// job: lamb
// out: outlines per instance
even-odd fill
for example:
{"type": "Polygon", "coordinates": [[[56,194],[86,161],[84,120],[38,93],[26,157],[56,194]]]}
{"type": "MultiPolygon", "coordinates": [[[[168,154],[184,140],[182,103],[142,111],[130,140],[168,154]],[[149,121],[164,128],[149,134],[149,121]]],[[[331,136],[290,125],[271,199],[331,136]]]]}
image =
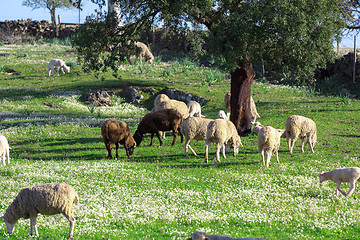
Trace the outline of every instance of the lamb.
{"type": "MultiPolygon", "coordinates": [[[[251,117],[251,121],[254,123],[258,117],[259,119],[260,117],[260,116],[257,111],[255,103],[251,95],[250,98],[250,105],[251,117]]],[[[225,95],[224,99],[225,107],[227,114],[228,119],[230,119],[231,105],[230,101],[231,99],[231,91],[230,91],[225,95]]]]}
{"type": "Polygon", "coordinates": [[[279,163],[278,152],[278,151],[280,144],[280,139],[282,135],[284,132],[284,130],[276,129],[270,126],[265,126],[259,130],[257,135],[258,143],[258,148],[260,152],[262,157],[263,165],[268,168],[269,166],[270,160],[272,155],[275,154],[277,159],[277,163],[279,163]]]}
{"type": "Polygon", "coordinates": [[[220,110],[218,113],[217,117],[218,119],[222,119],[229,120],[228,116],[227,116],[223,110],[220,110]]]}
{"type": "Polygon", "coordinates": [[[219,154],[220,152],[220,148],[222,149],[222,153],[224,158],[226,158],[225,153],[225,145],[232,145],[234,149],[233,156],[235,156],[238,152],[238,147],[242,144],[240,138],[238,134],[235,125],[231,121],[223,119],[217,119],[210,122],[207,127],[206,138],[206,146],[205,150],[206,154],[206,158],[205,162],[208,163],[208,152],[209,146],[211,142],[216,142],[216,151],[217,161],[220,162],[220,158],[219,154]]]}
{"type": "Polygon", "coordinates": [[[101,128],[101,132],[104,143],[108,152],[107,158],[112,160],[112,156],[111,151],[115,143],[116,149],[116,158],[118,158],[118,155],[119,143],[124,146],[127,156],[130,157],[136,147],[136,143],[131,134],[129,128],[125,122],[116,120],[117,119],[112,119],[105,121],[101,128]]]}
{"type": "Polygon", "coordinates": [[[197,231],[191,237],[186,240],[265,240],[265,238],[235,238],[227,236],[219,235],[207,235],[207,234],[203,232],[197,231]]]}
{"type": "MultiPolygon", "coordinates": [[[[151,141],[149,146],[153,145],[153,139],[155,133],[160,141],[160,146],[162,146],[162,142],[160,138],[159,131],[168,131],[172,130],[174,138],[173,139],[172,145],[174,145],[178,132],[178,130],[183,119],[183,118],[179,111],[172,109],[163,109],[146,114],[140,122],[136,131],[135,132],[133,137],[138,147],[142,141],[144,133],[151,133],[151,141]]],[[[180,131],[181,141],[183,143],[183,137],[180,131]]]]}
{"type": "Polygon", "coordinates": [[[5,136],[1,135],[0,138],[0,158],[2,158],[3,166],[5,166],[5,159],[7,160],[7,164],[10,164],[10,158],[9,149],[10,149],[7,138],[5,136]]]}
{"type": "MultiPolygon", "coordinates": [[[[190,148],[191,152],[196,156],[197,156],[196,152],[194,150],[190,145],[191,140],[195,139],[197,141],[206,139],[207,125],[214,119],[210,119],[199,117],[189,117],[184,120],[183,121],[180,126],[180,131],[185,138],[185,156],[188,157],[188,148],[190,148]]],[[[218,114],[218,119],[226,119],[226,115],[224,111],[220,110],[218,114]]]]}
{"type": "Polygon", "coordinates": [[[254,135],[258,135],[258,133],[260,130],[261,129],[264,127],[260,122],[255,122],[254,125],[252,132],[254,135]]]}
{"type": "Polygon", "coordinates": [[[201,106],[198,102],[194,101],[189,101],[187,105],[189,113],[189,116],[192,117],[196,115],[198,117],[206,117],[201,114],[201,106]]]}
{"type": "Polygon", "coordinates": [[[360,181],[360,168],[356,167],[350,167],[346,168],[338,168],[331,171],[325,172],[321,172],[319,175],[319,179],[320,183],[324,182],[326,180],[331,180],[336,183],[336,196],[338,195],[338,191],[340,191],[346,197],[351,195],[355,189],[355,185],[356,181],[360,181]],[[340,186],[342,182],[349,182],[350,184],[350,188],[348,192],[349,193],[346,193],[340,189],[340,186]]]}
{"type": "Polygon", "coordinates": [[[59,76],[59,71],[61,68],[61,70],[64,75],[66,71],[68,74],[70,71],[70,67],[66,66],[65,62],[63,60],[59,59],[51,59],[48,65],[48,76],[52,75],[50,74],[54,75],[54,67],[57,67],[57,76],[59,76]],[[65,69],[65,72],[64,71],[65,69]]]}
{"type": "Polygon", "coordinates": [[[39,237],[36,224],[37,213],[40,213],[44,215],[53,215],[62,213],[70,222],[69,233],[68,238],[73,239],[73,230],[75,222],[74,215],[74,203],[78,203],[79,199],[78,195],[74,189],[69,185],[65,183],[48,183],[46,184],[22,189],[17,195],[11,204],[9,205],[4,214],[0,219],[4,219],[8,234],[13,234],[14,226],[20,218],[26,219],[30,218],[30,236],[39,237]]]}
{"type": "Polygon", "coordinates": [[[140,42],[134,42],[135,47],[139,49],[137,50],[129,51],[127,57],[128,62],[132,65],[132,61],[130,60],[130,56],[133,55],[137,56],[136,57],[135,61],[135,65],[138,57],[139,58],[141,63],[143,57],[144,59],[145,57],[145,61],[150,63],[151,64],[153,63],[154,57],[153,55],[149,49],[144,43],[140,42]]]}
{"type": "Polygon", "coordinates": [[[309,144],[310,148],[313,153],[314,153],[314,146],[317,141],[316,125],[314,121],[308,118],[302,116],[296,115],[291,115],[286,121],[285,125],[286,137],[290,153],[291,154],[292,154],[294,145],[296,140],[299,138],[302,140],[302,144],[301,149],[303,153],[304,151],[305,139],[309,144]]]}

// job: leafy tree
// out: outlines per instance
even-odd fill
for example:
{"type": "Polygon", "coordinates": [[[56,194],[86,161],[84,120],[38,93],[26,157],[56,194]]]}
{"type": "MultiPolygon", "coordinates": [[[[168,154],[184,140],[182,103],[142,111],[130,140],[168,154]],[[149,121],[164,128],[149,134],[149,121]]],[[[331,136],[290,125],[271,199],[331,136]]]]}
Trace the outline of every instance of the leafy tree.
{"type": "Polygon", "coordinates": [[[334,55],[332,44],[335,36],[345,25],[345,21],[341,14],[343,1],[337,0],[206,0],[114,0],[120,3],[125,26],[115,29],[109,20],[85,26],[74,39],[74,45],[77,49],[82,60],[87,68],[105,71],[108,66],[115,68],[116,64],[123,59],[122,49],[128,42],[133,40],[143,27],[151,24],[156,20],[166,20],[166,25],[180,26],[186,21],[197,22],[207,27],[211,39],[209,48],[214,57],[226,60],[226,66],[231,76],[231,120],[235,125],[240,135],[247,135],[251,129],[250,106],[251,83],[254,76],[254,71],[252,65],[253,61],[260,61],[280,71],[286,71],[301,82],[312,77],[314,69],[325,66],[326,61],[332,59],[334,55]],[[101,54],[106,50],[108,54],[101,54]]]}
{"type": "MultiPolygon", "coordinates": [[[[56,23],[56,17],[55,10],[59,8],[71,8],[72,6],[71,2],[68,0],[23,0],[23,1],[22,5],[30,7],[32,7],[33,11],[34,9],[43,8],[47,8],[50,12],[51,17],[51,21],[53,25],[56,30],[56,35],[57,37],[59,33],[58,31],[58,27],[56,23]]],[[[80,6],[81,4],[82,3],[77,4],[80,6]]]]}

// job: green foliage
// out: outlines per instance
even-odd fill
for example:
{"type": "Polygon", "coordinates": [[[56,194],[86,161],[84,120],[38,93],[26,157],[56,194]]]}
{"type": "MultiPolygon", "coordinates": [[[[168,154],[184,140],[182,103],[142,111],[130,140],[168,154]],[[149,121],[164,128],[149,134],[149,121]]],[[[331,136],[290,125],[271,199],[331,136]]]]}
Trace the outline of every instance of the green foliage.
{"type": "Polygon", "coordinates": [[[202,85],[206,85],[210,86],[214,83],[216,82],[220,82],[224,80],[225,79],[224,74],[217,70],[209,70],[204,73],[204,77],[203,80],[202,85]]]}

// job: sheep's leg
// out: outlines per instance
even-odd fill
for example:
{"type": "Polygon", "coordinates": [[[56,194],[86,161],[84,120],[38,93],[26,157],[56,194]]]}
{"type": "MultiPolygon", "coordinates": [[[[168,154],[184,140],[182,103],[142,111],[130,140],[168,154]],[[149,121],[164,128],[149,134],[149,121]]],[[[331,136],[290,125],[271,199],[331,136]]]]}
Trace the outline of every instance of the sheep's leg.
{"type": "Polygon", "coordinates": [[[36,216],[31,216],[30,219],[30,231],[29,235],[31,236],[38,237],[38,232],[36,224],[36,216]],[[34,236],[33,234],[34,232],[34,236]]]}
{"type": "Polygon", "coordinates": [[[183,135],[180,130],[180,129],[179,127],[178,132],[180,135],[181,139],[181,143],[183,143],[183,135]]]}
{"type": "Polygon", "coordinates": [[[7,164],[10,164],[10,158],[9,149],[6,150],[7,155],[6,153],[7,157],[7,164]]]}
{"type": "Polygon", "coordinates": [[[262,161],[265,168],[266,164],[265,166],[265,161],[264,150],[261,150],[262,161]]]}
{"type": "Polygon", "coordinates": [[[304,152],[305,138],[300,139],[302,140],[301,150],[303,154],[304,152]]]}
{"type": "Polygon", "coordinates": [[[63,71],[63,67],[60,68],[63,74],[65,74],[64,69],[63,71]]]}
{"type": "Polygon", "coordinates": [[[108,159],[112,159],[112,155],[111,152],[113,145],[109,143],[104,145],[106,146],[106,148],[108,152],[108,156],[107,157],[108,159]]]}
{"type": "MultiPolygon", "coordinates": [[[[176,144],[175,143],[175,142],[178,132],[174,130],[173,133],[173,140],[172,145],[176,144]]],[[[159,139],[160,139],[160,138],[159,137],[159,139]]]]}
{"type": "Polygon", "coordinates": [[[4,152],[3,155],[2,153],[0,157],[2,158],[3,166],[5,166],[5,157],[4,152]]]}
{"type": "Polygon", "coordinates": [[[208,163],[208,152],[210,143],[208,143],[206,142],[205,152],[206,160],[205,158],[205,163],[208,163]]]}
{"type": "Polygon", "coordinates": [[[225,152],[226,146],[224,143],[221,148],[223,157],[226,158],[225,152]]]}
{"type": "Polygon", "coordinates": [[[292,154],[296,139],[292,137],[290,138],[289,147],[290,153],[292,154]]]}
{"type": "Polygon", "coordinates": [[[355,179],[351,180],[350,180],[349,184],[350,182],[350,188],[348,192],[345,196],[350,196],[353,192],[355,189],[355,184],[356,180],[355,179]]]}
{"type": "Polygon", "coordinates": [[[154,133],[151,133],[151,140],[149,146],[152,146],[153,145],[153,141],[154,133]]]}
{"type": "Polygon", "coordinates": [[[276,155],[278,165],[280,162],[279,163],[278,151],[276,151],[275,153],[276,155]]]}
{"type": "MultiPolygon", "coordinates": [[[[339,191],[341,191],[339,192],[345,196],[346,196],[346,193],[340,189],[341,182],[337,182],[336,184],[336,188],[338,192],[339,191]]],[[[337,194],[337,193],[336,191],[336,196],[337,194]]]]}
{"type": "Polygon", "coordinates": [[[198,155],[196,153],[190,145],[190,141],[192,140],[188,139],[185,141],[185,156],[188,157],[188,148],[190,148],[191,152],[196,156],[198,155]]]}
{"type": "Polygon", "coordinates": [[[51,67],[48,72],[48,76],[50,76],[52,72],[52,71],[51,67]]]}
{"type": "Polygon", "coordinates": [[[74,217],[70,217],[72,218],[68,218],[69,222],[70,222],[69,227],[69,233],[68,237],[69,239],[73,239],[73,232],[75,221],[74,217]]]}
{"type": "Polygon", "coordinates": [[[128,61],[130,65],[134,65],[133,64],[130,58],[130,55],[128,55],[127,57],[126,55],[127,61],[128,61]]]}
{"type": "Polygon", "coordinates": [[[216,146],[216,156],[217,162],[220,162],[220,148],[222,148],[222,145],[221,145],[217,143],[216,146]]]}
{"type": "MultiPolygon", "coordinates": [[[[160,144],[161,147],[163,143],[162,142],[159,132],[156,132],[156,135],[159,140],[160,144]]],[[[175,142],[176,137],[175,135],[173,143],[174,142],[175,142]]],[[[153,135],[152,133],[152,137],[153,139],[153,135]]],[[[152,144],[152,143],[151,142],[151,144],[152,144]]],[[[174,146],[174,143],[173,144],[174,146]]]]}
{"type": "Polygon", "coordinates": [[[266,168],[270,167],[269,166],[270,161],[271,157],[271,153],[266,151],[265,153],[266,163],[266,168]]]}
{"type": "Polygon", "coordinates": [[[60,67],[61,66],[57,67],[57,76],[59,76],[59,73],[60,67]]]}
{"type": "Polygon", "coordinates": [[[315,141],[313,141],[313,137],[310,137],[309,139],[309,143],[310,149],[312,152],[313,153],[314,153],[314,149],[315,141]]]}
{"type": "Polygon", "coordinates": [[[67,210],[69,211],[63,212],[63,215],[68,219],[69,223],[69,233],[68,237],[69,239],[73,239],[73,231],[75,222],[76,222],[74,217],[73,217],[74,215],[72,207],[71,209],[67,210]]]}
{"type": "Polygon", "coordinates": [[[120,157],[118,155],[119,143],[117,143],[115,144],[116,148],[116,158],[120,157]]]}

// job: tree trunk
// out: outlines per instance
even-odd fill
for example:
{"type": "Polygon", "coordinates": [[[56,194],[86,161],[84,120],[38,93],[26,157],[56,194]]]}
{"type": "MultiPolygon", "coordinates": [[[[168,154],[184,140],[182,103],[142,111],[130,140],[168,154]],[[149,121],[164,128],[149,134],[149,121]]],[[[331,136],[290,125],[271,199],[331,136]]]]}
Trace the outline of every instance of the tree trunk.
{"type": "Polygon", "coordinates": [[[250,62],[247,56],[245,56],[244,59],[239,61],[237,69],[231,73],[231,120],[234,124],[240,136],[246,136],[251,133],[251,118],[250,105],[251,87],[251,83],[254,76],[254,71],[250,62]]]}
{"type": "Polygon", "coordinates": [[[108,14],[113,13],[117,20],[117,26],[120,27],[124,26],[124,23],[122,19],[121,12],[120,4],[117,2],[113,0],[108,0],[108,14]]]}
{"type": "Polygon", "coordinates": [[[59,31],[56,21],[55,9],[53,8],[54,9],[50,9],[51,19],[53,26],[55,30],[55,36],[58,37],[59,35],[59,31]]]}

